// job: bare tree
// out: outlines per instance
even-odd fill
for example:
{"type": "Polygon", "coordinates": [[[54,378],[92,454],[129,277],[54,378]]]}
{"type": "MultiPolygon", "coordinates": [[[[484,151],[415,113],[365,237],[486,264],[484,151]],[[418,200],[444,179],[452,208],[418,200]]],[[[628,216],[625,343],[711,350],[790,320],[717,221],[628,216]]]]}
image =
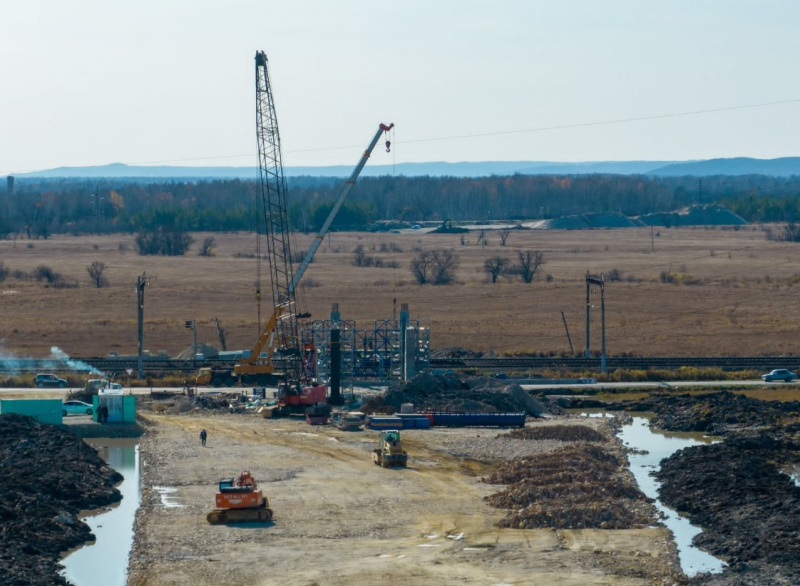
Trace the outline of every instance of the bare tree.
{"type": "Polygon", "coordinates": [[[410,268],[414,276],[419,284],[431,283],[439,285],[452,283],[454,276],[454,272],[460,263],[459,257],[451,250],[441,250],[424,251],[411,261],[410,268]]]}
{"type": "Polygon", "coordinates": [[[492,283],[496,283],[497,279],[503,272],[509,259],[497,256],[487,258],[484,264],[484,269],[491,278],[492,283]]]}
{"type": "Polygon", "coordinates": [[[511,233],[511,229],[505,228],[499,231],[500,238],[501,242],[501,246],[505,246],[508,238],[511,233]]]}
{"type": "Polygon", "coordinates": [[[451,283],[454,279],[454,272],[460,263],[460,258],[451,250],[446,250],[442,249],[433,251],[435,261],[434,266],[434,284],[438,285],[451,283]]]}
{"type": "Polygon", "coordinates": [[[521,250],[518,254],[518,263],[515,268],[517,272],[525,283],[531,283],[534,279],[536,273],[540,266],[544,264],[543,253],[539,251],[527,251],[523,252],[521,250]]]}
{"type": "Polygon", "coordinates": [[[789,222],[783,227],[783,231],[780,240],[791,242],[800,242],[800,225],[793,222],[789,222]]]}
{"type": "Polygon", "coordinates": [[[420,285],[427,283],[430,279],[433,271],[434,261],[432,251],[422,251],[417,257],[412,259],[410,263],[410,269],[415,278],[420,285]]]}
{"type": "Polygon", "coordinates": [[[216,245],[215,238],[212,236],[205,238],[200,248],[199,255],[205,257],[210,257],[215,256],[215,249],[216,245]]]}
{"type": "Polygon", "coordinates": [[[477,243],[477,244],[481,245],[482,249],[485,249],[487,242],[486,237],[485,230],[481,229],[478,236],[477,243]]]}
{"type": "Polygon", "coordinates": [[[353,258],[352,265],[359,267],[369,267],[374,265],[376,260],[375,258],[365,253],[363,244],[358,244],[353,252],[353,258]]]}
{"type": "Polygon", "coordinates": [[[97,261],[93,261],[86,269],[92,282],[96,288],[100,288],[108,286],[108,280],[103,276],[106,266],[103,262],[97,261]]]}

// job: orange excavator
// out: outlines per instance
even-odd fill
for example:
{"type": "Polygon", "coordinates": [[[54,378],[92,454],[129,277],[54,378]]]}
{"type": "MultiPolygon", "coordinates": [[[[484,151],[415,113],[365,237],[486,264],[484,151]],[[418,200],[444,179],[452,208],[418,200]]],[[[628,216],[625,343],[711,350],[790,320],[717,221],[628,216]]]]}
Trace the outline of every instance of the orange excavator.
{"type": "Polygon", "coordinates": [[[237,523],[246,522],[269,522],[272,518],[273,512],[269,507],[268,500],[258,488],[256,481],[249,471],[245,470],[236,478],[223,479],[219,483],[219,490],[215,500],[217,509],[207,514],[207,521],[212,524],[223,524],[231,522],[237,523]]]}

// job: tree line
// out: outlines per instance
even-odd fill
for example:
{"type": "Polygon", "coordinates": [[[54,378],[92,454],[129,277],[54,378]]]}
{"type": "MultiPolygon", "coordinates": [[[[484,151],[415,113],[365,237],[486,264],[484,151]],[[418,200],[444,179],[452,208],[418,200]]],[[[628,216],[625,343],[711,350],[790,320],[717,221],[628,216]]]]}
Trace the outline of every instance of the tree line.
{"type": "MultiPolygon", "coordinates": [[[[800,222],[800,183],[794,178],[758,176],[676,177],[653,177],[641,175],[518,175],[472,178],[387,176],[361,178],[336,218],[332,230],[366,230],[380,222],[507,220],[542,219],[597,212],[616,212],[631,216],[672,211],[693,203],[715,203],[723,205],[750,222],[800,222]]],[[[14,194],[0,190],[0,238],[46,238],[55,233],[79,234],[125,232],[155,235],[149,240],[171,241],[169,234],[202,231],[254,231],[260,226],[257,181],[233,180],[138,182],[134,180],[23,179],[17,179],[14,194]]],[[[344,183],[338,178],[301,177],[288,179],[289,216],[293,230],[314,231],[320,227],[344,183]]]]}

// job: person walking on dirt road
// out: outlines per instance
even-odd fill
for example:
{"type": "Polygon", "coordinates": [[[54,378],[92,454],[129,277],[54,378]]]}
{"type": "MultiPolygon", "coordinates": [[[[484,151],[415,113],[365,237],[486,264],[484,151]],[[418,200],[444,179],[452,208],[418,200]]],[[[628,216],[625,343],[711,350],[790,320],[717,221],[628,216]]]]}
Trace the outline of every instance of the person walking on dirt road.
{"type": "Polygon", "coordinates": [[[205,429],[200,430],[200,436],[201,444],[204,448],[206,445],[207,433],[205,429]]]}

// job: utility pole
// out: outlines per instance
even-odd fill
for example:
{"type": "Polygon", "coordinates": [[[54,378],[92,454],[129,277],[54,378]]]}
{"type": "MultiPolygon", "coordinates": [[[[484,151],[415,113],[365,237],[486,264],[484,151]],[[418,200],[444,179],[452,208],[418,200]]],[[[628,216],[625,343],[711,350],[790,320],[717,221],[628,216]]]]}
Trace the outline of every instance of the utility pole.
{"type": "Polygon", "coordinates": [[[570,355],[574,357],[574,350],[573,346],[569,332],[566,319],[563,310],[561,310],[561,315],[563,323],[565,328],[566,334],[570,348],[570,355]]]}
{"type": "Polygon", "coordinates": [[[586,277],[586,323],[585,327],[586,331],[585,338],[585,358],[589,359],[591,357],[590,352],[590,311],[591,307],[590,302],[590,288],[589,273],[587,270],[586,277]]]}
{"type": "Polygon", "coordinates": [[[143,377],[143,322],[144,300],[144,292],[147,280],[144,272],[140,277],[137,278],[137,296],[138,318],[138,377],[141,381],[143,377]]]}
{"type": "Polygon", "coordinates": [[[605,299],[604,292],[604,275],[602,272],[600,277],[591,276],[587,270],[586,280],[587,302],[587,322],[586,326],[587,332],[587,347],[586,358],[590,358],[589,347],[590,349],[589,334],[589,321],[590,303],[589,294],[591,285],[595,285],[600,287],[601,297],[601,371],[605,374],[607,360],[606,353],[605,330],[605,308],[604,303],[605,299]]]}
{"type": "Polygon", "coordinates": [[[225,336],[225,332],[221,326],[218,317],[215,317],[216,327],[222,351],[227,351],[225,336]]]}
{"type": "Polygon", "coordinates": [[[185,320],[185,328],[194,330],[193,331],[192,359],[193,362],[196,361],[197,351],[197,343],[196,324],[196,320],[185,320]]]}

